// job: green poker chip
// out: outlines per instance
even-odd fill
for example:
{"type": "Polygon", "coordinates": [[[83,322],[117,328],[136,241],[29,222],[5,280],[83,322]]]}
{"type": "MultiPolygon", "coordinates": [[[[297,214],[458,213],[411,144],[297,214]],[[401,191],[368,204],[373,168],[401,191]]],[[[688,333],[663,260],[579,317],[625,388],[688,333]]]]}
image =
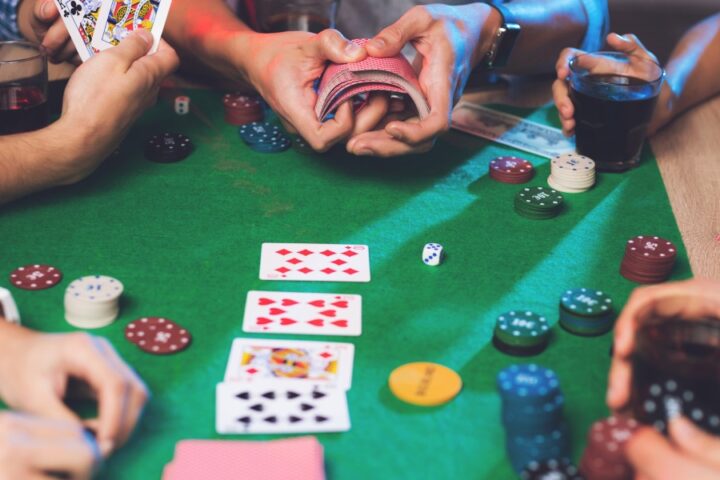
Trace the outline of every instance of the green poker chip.
{"type": "Polygon", "coordinates": [[[525,187],[516,194],[514,201],[514,208],[517,213],[528,218],[535,219],[548,219],[557,216],[563,208],[564,200],[562,194],[552,189],[540,186],[525,187]]]}
{"type": "Polygon", "coordinates": [[[497,340],[508,346],[515,347],[534,347],[547,342],[550,332],[550,327],[546,318],[536,313],[529,311],[511,311],[502,314],[497,317],[494,333],[497,340]]]}
{"type": "Polygon", "coordinates": [[[613,302],[609,295],[602,291],[585,288],[574,288],[564,292],[560,301],[561,307],[573,314],[583,316],[603,316],[613,312],[613,302]]]}

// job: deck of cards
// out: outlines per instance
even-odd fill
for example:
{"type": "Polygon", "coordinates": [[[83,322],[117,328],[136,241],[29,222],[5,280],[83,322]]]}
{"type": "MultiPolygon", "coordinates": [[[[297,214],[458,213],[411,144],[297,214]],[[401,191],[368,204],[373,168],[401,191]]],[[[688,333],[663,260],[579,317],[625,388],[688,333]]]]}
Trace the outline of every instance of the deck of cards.
{"type": "MultiPolygon", "coordinates": [[[[354,344],[320,341],[274,340],[251,338],[235,338],[232,345],[223,381],[216,386],[216,431],[221,434],[280,434],[348,431],[351,427],[346,392],[351,389],[354,357],[354,344]]],[[[246,300],[242,331],[252,333],[339,336],[360,336],[362,329],[362,297],[354,294],[258,291],[248,291],[246,300]]],[[[369,248],[365,245],[286,243],[263,243],[260,264],[260,278],[264,280],[294,280],[344,282],[366,282],[370,280],[369,248]]]]}
{"type": "Polygon", "coordinates": [[[147,29],[152,33],[154,40],[151,53],[157,50],[171,4],[171,0],[54,0],[61,17],[78,52],[80,59],[84,62],[98,52],[117,45],[131,32],[138,29],[147,29]]]}

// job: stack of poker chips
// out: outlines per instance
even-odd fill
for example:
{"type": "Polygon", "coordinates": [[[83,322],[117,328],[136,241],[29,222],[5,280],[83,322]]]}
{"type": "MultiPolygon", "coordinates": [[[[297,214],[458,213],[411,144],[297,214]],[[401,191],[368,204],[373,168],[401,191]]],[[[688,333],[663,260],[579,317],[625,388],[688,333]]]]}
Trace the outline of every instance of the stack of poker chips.
{"type": "Polygon", "coordinates": [[[629,280],[639,283],[658,283],[668,279],[674,266],[677,255],[677,250],[674,244],[668,240],[655,236],[637,236],[627,241],[624,257],[621,264],[620,273],[629,280]]]}
{"type": "Polygon", "coordinates": [[[119,300],[124,288],[120,281],[111,277],[99,275],[80,277],[70,283],[66,290],[64,299],[65,317],[70,324],[78,328],[90,329],[101,328],[111,324],[117,318],[119,311],[119,300]]]}
{"type": "Polygon", "coordinates": [[[574,334],[588,336],[604,334],[612,328],[615,317],[612,299],[604,292],[597,290],[585,288],[576,288],[565,291],[560,298],[559,309],[559,320],[562,327],[574,334]]]}
{"type": "Polygon", "coordinates": [[[526,187],[519,191],[515,197],[514,207],[516,212],[525,217],[532,219],[548,219],[553,218],[559,214],[563,207],[564,200],[562,195],[555,190],[539,186],[534,187],[526,187]]]}
{"type": "Polygon", "coordinates": [[[551,161],[551,173],[547,180],[550,187],[558,191],[568,193],[580,193],[589,190],[595,183],[595,162],[590,158],[574,153],[568,153],[556,156],[551,161]]]}
{"type": "Polygon", "coordinates": [[[261,100],[257,96],[251,95],[246,95],[238,93],[228,93],[223,98],[223,103],[225,110],[225,121],[230,124],[238,126],[255,122],[261,122],[264,118],[264,114],[261,100]]]}
{"type": "Polygon", "coordinates": [[[624,445],[632,436],[634,432],[638,427],[638,423],[634,420],[612,416],[594,423],[589,431],[587,439],[587,446],[580,463],[580,470],[587,480],[632,480],[634,476],[633,469],[626,459],[624,451],[624,445]]]}
{"type": "Polygon", "coordinates": [[[520,473],[520,480],[585,480],[577,468],[567,460],[553,460],[538,462],[532,462],[520,473]]]}
{"type": "Polygon", "coordinates": [[[238,133],[242,139],[249,147],[258,152],[263,153],[277,153],[287,150],[291,145],[291,141],[283,132],[281,128],[276,125],[266,122],[256,122],[239,127],[238,133]]]}
{"type": "Polygon", "coordinates": [[[146,143],[145,151],[145,155],[148,160],[158,163],[171,163],[180,161],[189,156],[192,152],[194,147],[189,137],[179,133],[168,133],[152,135],[146,143]]]}
{"type": "Polygon", "coordinates": [[[528,182],[533,178],[535,171],[533,165],[528,161],[519,157],[509,156],[501,156],[492,160],[489,165],[489,176],[497,181],[510,184],[519,184],[528,182]]]}
{"type": "Polygon", "coordinates": [[[494,332],[493,343],[499,350],[512,355],[534,355],[539,353],[547,346],[550,336],[551,330],[546,318],[536,313],[529,311],[510,311],[497,316],[494,332]]]}
{"type": "Polygon", "coordinates": [[[563,418],[564,400],[557,375],[549,369],[533,364],[511,365],[500,372],[497,377],[497,386],[502,400],[502,420],[506,433],[506,449],[514,470],[519,473],[533,462],[540,462],[550,460],[567,460],[570,455],[570,447],[568,430],[563,418]]]}

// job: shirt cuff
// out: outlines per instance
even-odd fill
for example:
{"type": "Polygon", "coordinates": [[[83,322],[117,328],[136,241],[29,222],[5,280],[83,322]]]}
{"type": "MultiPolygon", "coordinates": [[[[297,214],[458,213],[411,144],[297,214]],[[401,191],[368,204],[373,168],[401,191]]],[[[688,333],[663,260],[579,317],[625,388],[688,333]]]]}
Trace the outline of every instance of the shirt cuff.
{"type": "Polygon", "coordinates": [[[0,40],[14,40],[21,39],[21,36],[17,20],[17,15],[18,5],[20,0],[0,0],[0,40]]]}
{"type": "Polygon", "coordinates": [[[609,31],[609,14],[607,0],[581,0],[585,9],[588,21],[586,33],[585,37],[580,48],[586,51],[597,51],[601,49],[605,42],[605,38],[609,31]]]}

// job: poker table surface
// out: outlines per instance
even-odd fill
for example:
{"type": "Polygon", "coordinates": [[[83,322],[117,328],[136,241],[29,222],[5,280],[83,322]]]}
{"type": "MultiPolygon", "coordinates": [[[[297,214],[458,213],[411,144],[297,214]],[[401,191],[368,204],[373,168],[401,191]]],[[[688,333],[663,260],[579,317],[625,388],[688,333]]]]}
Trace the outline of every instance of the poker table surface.
{"type": "MultiPolygon", "coordinates": [[[[489,162],[499,155],[519,155],[535,163],[538,172],[529,185],[545,185],[549,160],[457,132],[445,134],[430,153],[390,159],[352,157],[339,148],[323,155],[290,151],[274,154],[257,153],[244,145],[234,127],[223,122],[222,91],[184,90],[192,99],[192,114],[180,117],[173,112],[173,92],[164,92],[159,103],[139,120],[117,152],[82,183],[34,195],[1,208],[2,266],[7,274],[17,266],[34,263],[50,264],[62,270],[65,279],[56,288],[34,292],[10,287],[27,327],[48,332],[76,331],[64,321],[63,292],[72,279],[91,274],[111,275],[126,286],[118,321],[93,333],[107,337],[147,383],[153,395],[131,441],[106,462],[101,479],[159,479],[164,465],[172,460],[175,443],[184,439],[264,440],[281,436],[221,436],[215,433],[215,385],[221,382],[233,337],[256,337],[353,342],[356,348],[352,388],[347,394],[353,428],[349,432],[316,435],[324,446],[328,479],[514,478],[506,453],[495,374],[510,364],[534,362],[557,371],[566,400],[565,415],[571,429],[574,459],[581,455],[590,423],[608,415],[604,400],[612,334],[579,338],[557,326],[559,296],[567,288],[588,287],[608,292],[620,309],[635,285],[618,274],[626,240],[637,235],[658,235],[674,241],[680,250],[673,279],[691,277],[687,256],[653,154],[646,148],[640,167],[624,174],[600,174],[596,187],[584,194],[565,194],[566,208],[556,219],[540,221],[519,217],[513,210],[513,197],[522,186],[498,183],[487,176],[489,162]],[[363,296],[363,333],[359,338],[245,334],[241,329],[245,299],[248,290],[355,293],[363,296]],[[258,275],[262,242],[352,243],[369,245],[373,280],[368,283],[335,283],[260,281],[258,275]],[[395,367],[413,361],[435,361],[458,371],[465,384],[457,399],[443,406],[428,408],[401,403],[388,389],[388,376],[395,367]],[[500,352],[490,342],[497,315],[518,308],[544,314],[554,326],[549,348],[535,357],[513,357],[500,352]],[[188,350],[168,357],[146,354],[124,339],[124,325],[141,316],[165,316],[190,329],[194,341],[188,350]],[[181,132],[191,137],[196,149],[185,161],[171,164],[150,163],[142,153],[148,136],[165,131],[181,132]],[[421,251],[426,242],[442,242],[447,252],[446,262],[435,268],[422,264],[421,251]]],[[[556,111],[550,106],[530,110],[496,106],[542,123],[557,126],[556,111]]]]}

